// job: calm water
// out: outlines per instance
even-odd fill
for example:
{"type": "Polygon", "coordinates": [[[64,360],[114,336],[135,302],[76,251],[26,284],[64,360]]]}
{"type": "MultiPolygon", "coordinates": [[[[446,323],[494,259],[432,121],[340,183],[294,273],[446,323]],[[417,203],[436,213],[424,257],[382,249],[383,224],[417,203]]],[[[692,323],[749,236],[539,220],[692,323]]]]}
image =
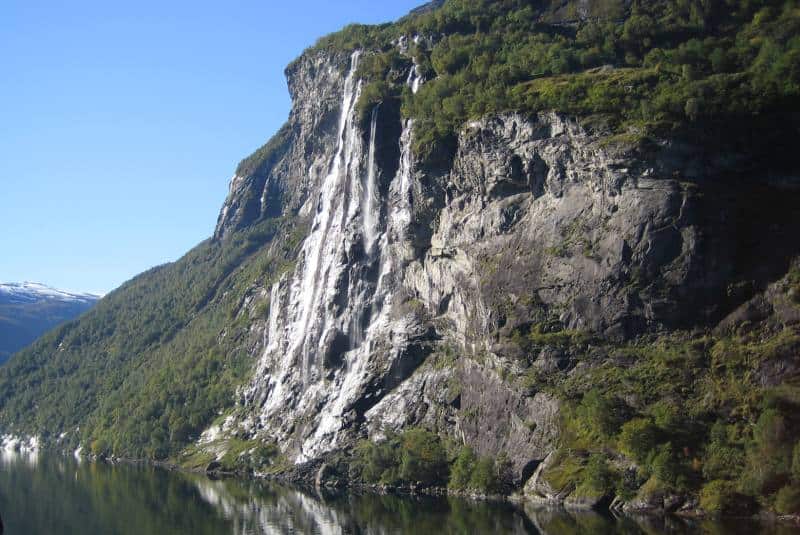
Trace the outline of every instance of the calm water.
{"type": "Polygon", "coordinates": [[[568,534],[747,533],[797,533],[793,530],[736,522],[726,525],[717,523],[689,524],[679,521],[617,519],[590,513],[577,514],[451,499],[420,499],[385,496],[344,494],[323,497],[264,482],[224,480],[215,482],[203,476],[168,472],[161,469],[86,463],[79,464],[71,459],[28,458],[6,455],[0,458],[0,509],[8,535],[53,535],[57,534],[108,535],[236,534],[241,535],[298,533],[307,534],[499,534],[503,533],[564,535],[568,534]]]}

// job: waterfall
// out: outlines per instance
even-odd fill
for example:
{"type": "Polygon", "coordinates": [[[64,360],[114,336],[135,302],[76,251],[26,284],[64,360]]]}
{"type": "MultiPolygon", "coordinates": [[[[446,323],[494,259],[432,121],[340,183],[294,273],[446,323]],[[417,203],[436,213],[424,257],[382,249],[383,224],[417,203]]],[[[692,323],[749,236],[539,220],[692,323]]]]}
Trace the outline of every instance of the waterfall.
{"type": "Polygon", "coordinates": [[[408,87],[410,87],[413,94],[416,94],[424,81],[422,77],[419,72],[419,66],[415,63],[410,70],[408,78],[406,83],[408,87]]]}
{"type": "Polygon", "coordinates": [[[308,345],[311,322],[323,297],[335,257],[335,250],[331,250],[335,245],[328,239],[332,226],[336,225],[341,205],[334,204],[336,194],[340,191],[340,184],[345,178],[353,158],[354,146],[356,134],[355,129],[354,107],[360,93],[361,85],[354,80],[361,51],[355,51],[352,56],[350,69],[345,81],[337,139],[337,148],[330,171],[322,183],[319,205],[312,226],[312,230],[304,244],[302,253],[304,264],[302,276],[295,279],[292,294],[300,298],[292,304],[299,307],[296,316],[297,320],[290,327],[290,354],[299,354],[303,358],[302,362],[304,382],[308,382],[310,362],[314,355],[310,353],[308,345]]]}
{"type": "Polygon", "coordinates": [[[365,251],[370,255],[379,231],[378,226],[380,215],[380,209],[377,198],[376,189],[375,146],[379,105],[373,108],[371,116],[369,149],[368,154],[367,180],[365,190],[363,213],[363,227],[365,251]]]}
{"type": "MultiPolygon", "coordinates": [[[[360,53],[352,55],[350,68],[345,79],[336,142],[328,173],[320,183],[316,198],[308,203],[313,214],[312,226],[301,248],[296,268],[271,287],[270,312],[264,350],[252,383],[245,391],[245,399],[257,405],[256,421],[246,423],[249,429],[262,428],[279,440],[293,436],[302,437],[294,461],[303,462],[335,447],[353,405],[378,383],[394,361],[403,357],[414,319],[395,315],[394,296],[401,292],[404,268],[413,258],[413,247],[409,241],[413,189],[412,120],[405,121],[399,141],[400,161],[386,192],[382,192],[376,144],[379,107],[373,108],[367,146],[358,127],[355,106],[362,88],[355,75],[360,53]],[[294,426],[300,425],[302,436],[294,426]]],[[[407,84],[415,92],[422,82],[416,67],[410,72],[407,84]]]]}

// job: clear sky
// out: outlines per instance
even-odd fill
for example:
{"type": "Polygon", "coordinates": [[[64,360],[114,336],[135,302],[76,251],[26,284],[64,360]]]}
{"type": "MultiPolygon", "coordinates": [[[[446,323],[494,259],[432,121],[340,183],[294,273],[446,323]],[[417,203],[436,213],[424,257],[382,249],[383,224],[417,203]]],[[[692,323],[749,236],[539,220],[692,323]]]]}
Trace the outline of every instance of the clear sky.
{"type": "Polygon", "coordinates": [[[317,0],[269,1],[140,0],[128,2],[101,0],[3,0],[0,4],[0,282],[35,281],[70,290],[107,292],[146,268],[176,259],[211,234],[237,162],[264,143],[286,119],[290,105],[283,68],[319,37],[352,22],[373,23],[393,20],[424,2],[420,0],[317,0]]]}

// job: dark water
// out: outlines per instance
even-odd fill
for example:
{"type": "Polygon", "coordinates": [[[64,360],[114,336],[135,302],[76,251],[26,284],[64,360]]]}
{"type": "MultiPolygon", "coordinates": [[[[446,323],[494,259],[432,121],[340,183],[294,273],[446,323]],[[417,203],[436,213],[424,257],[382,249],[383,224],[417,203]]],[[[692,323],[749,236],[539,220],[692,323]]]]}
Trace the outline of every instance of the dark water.
{"type": "Polygon", "coordinates": [[[621,519],[592,513],[572,514],[563,511],[545,510],[500,503],[482,503],[453,499],[421,499],[386,496],[345,494],[324,497],[264,482],[227,480],[214,482],[203,476],[170,472],[154,468],[85,463],[79,464],[72,459],[32,458],[6,455],[0,458],[0,509],[8,535],[36,535],[77,534],[84,535],[174,535],[234,534],[241,535],[298,533],[307,534],[503,534],[643,534],[676,533],[742,534],[749,533],[796,533],[792,529],[757,525],[745,522],[687,524],[679,520],[621,519]]]}

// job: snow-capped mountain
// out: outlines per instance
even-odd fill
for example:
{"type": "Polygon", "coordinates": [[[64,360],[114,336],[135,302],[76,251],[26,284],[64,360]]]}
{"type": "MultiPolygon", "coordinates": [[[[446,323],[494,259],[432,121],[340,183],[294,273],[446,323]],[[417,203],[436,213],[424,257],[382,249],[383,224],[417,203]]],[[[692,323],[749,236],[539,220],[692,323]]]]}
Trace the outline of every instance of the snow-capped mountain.
{"type": "Polygon", "coordinates": [[[30,344],[47,331],[63,323],[79,316],[92,307],[100,297],[92,294],[71,292],[57,289],[39,283],[26,282],[0,284],[0,364],[4,363],[12,354],[30,344]]]}
{"type": "Polygon", "coordinates": [[[22,283],[0,283],[0,304],[23,303],[32,303],[49,300],[65,302],[82,302],[93,303],[98,300],[100,296],[88,293],[77,293],[56,289],[43,284],[32,282],[26,282],[22,283]]]}

